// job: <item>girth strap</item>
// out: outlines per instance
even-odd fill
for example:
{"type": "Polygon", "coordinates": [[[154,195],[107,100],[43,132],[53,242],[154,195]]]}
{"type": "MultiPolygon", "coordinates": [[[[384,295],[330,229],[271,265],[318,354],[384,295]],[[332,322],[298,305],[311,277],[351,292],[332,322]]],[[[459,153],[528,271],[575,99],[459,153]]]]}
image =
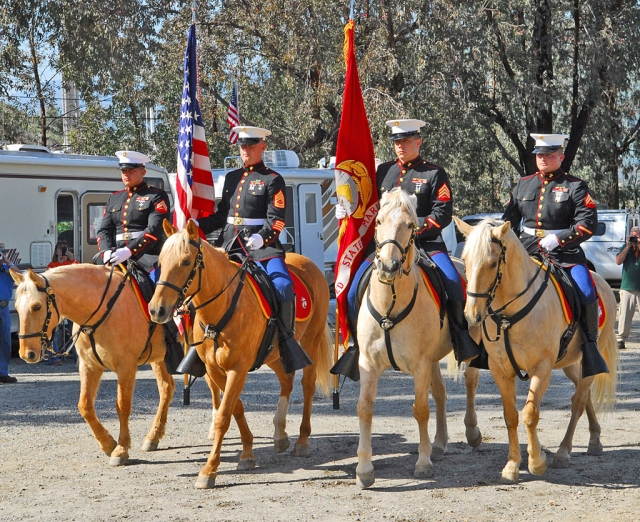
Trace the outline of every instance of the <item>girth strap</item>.
{"type": "Polygon", "coordinates": [[[393,319],[388,316],[395,304],[396,298],[394,285],[392,285],[392,292],[393,296],[391,305],[385,316],[380,315],[371,302],[370,297],[370,285],[367,290],[367,304],[369,312],[383,330],[385,337],[385,343],[389,359],[392,366],[395,370],[400,371],[400,370],[393,356],[390,335],[390,331],[410,314],[415,304],[418,288],[416,283],[411,301],[405,309],[393,319]]]}

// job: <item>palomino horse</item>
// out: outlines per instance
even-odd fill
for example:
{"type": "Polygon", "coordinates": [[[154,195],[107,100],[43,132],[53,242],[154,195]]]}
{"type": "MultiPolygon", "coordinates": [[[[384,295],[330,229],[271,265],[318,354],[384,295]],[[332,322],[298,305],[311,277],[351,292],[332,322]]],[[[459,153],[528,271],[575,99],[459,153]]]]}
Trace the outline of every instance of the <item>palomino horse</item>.
{"type": "Polygon", "coordinates": [[[52,331],[63,316],[74,322],[74,333],[79,334],[75,344],[79,358],[80,390],[78,409],[90,427],[101,448],[110,458],[109,465],[122,465],[126,462],[131,443],[128,425],[137,368],[139,364],[150,363],[156,377],[160,400],[155,420],[143,443],[142,451],[157,450],[159,440],[164,436],[168,410],[175,388],[174,378],[168,373],[164,363],[165,351],[164,328],[157,327],[149,339],[150,324],[129,282],[119,270],[114,270],[111,279],[109,268],[85,264],[77,264],[50,269],[40,276],[30,270],[24,273],[12,268],[11,275],[18,285],[16,292],[16,306],[20,319],[20,357],[29,363],[39,362],[51,340],[52,331]],[[121,423],[117,443],[99,420],[95,410],[95,401],[102,375],[106,368],[117,373],[118,385],[116,408],[121,423]],[[83,333],[78,332],[79,324],[83,333]],[[91,335],[95,345],[93,349],[91,335]]]}
{"type": "MultiPolygon", "coordinates": [[[[222,401],[215,415],[215,435],[212,449],[206,465],[200,472],[196,484],[197,488],[214,488],[223,438],[229,427],[231,415],[235,418],[239,428],[243,447],[238,468],[244,470],[254,469],[256,463],[252,445],[253,437],[246,422],[243,405],[239,398],[250,370],[255,360],[267,323],[257,297],[246,284],[237,297],[237,305],[226,326],[219,331],[215,343],[210,340],[197,346],[198,354],[206,364],[207,374],[223,393],[222,401]]],[[[152,321],[165,322],[172,317],[174,308],[183,297],[189,298],[197,310],[195,338],[204,335],[201,325],[217,325],[232,306],[239,284],[239,267],[230,261],[224,251],[213,247],[199,238],[198,229],[192,221],[188,223],[187,228],[178,232],[166,219],[163,226],[168,237],[160,255],[163,285],[159,282],[149,306],[152,321]]],[[[295,254],[288,254],[286,260],[290,270],[304,282],[311,296],[312,312],[306,320],[297,322],[295,336],[313,363],[304,368],[302,380],[304,403],[300,433],[294,449],[295,455],[306,457],[309,453],[308,437],[311,431],[310,421],[313,395],[317,384],[324,394],[328,396],[331,380],[332,348],[331,335],[326,321],[329,307],[329,289],[323,274],[308,258],[295,254]]],[[[290,444],[285,428],[290,395],[293,387],[295,372],[285,374],[279,355],[276,335],[274,341],[274,348],[264,362],[275,371],[281,386],[280,398],[274,421],[274,444],[276,452],[283,452],[290,444]]]]}
{"type": "MultiPolygon", "coordinates": [[[[376,223],[376,251],[375,268],[358,316],[357,340],[359,345],[360,393],[357,408],[360,426],[356,483],[361,488],[370,487],[375,481],[372,461],[371,434],[374,405],[379,377],[388,368],[394,365],[400,370],[413,376],[415,391],[414,415],[419,427],[419,456],[415,466],[414,476],[418,478],[433,476],[433,460],[443,459],[448,439],[446,421],[446,391],[439,364],[440,360],[452,351],[447,317],[441,326],[438,308],[417,264],[414,240],[418,220],[416,212],[416,198],[397,188],[383,195],[376,223]],[[436,435],[432,446],[428,433],[429,407],[428,398],[430,387],[436,404],[436,435]]],[[[482,441],[475,410],[475,393],[478,383],[479,373],[477,369],[467,367],[465,374],[467,393],[467,407],[465,419],[467,441],[474,448],[482,441]]]]}
{"type": "Polygon", "coordinates": [[[561,301],[553,284],[545,285],[546,273],[529,255],[510,227],[510,223],[488,219],[473,227],[456,218],[456,224],[468,238],[462,255],[466,266],[468,296],[465,312],[470,324],[484,324],[483,338],[489,357],[489,367],[502,396],[505,422],[508,430],[509,450],[508,462],[502,471],[502,481],[509,483],[518,483],[521,457],[517,431],[518,413],[516,406],[516,372],[523,379],[523,370],[531,379],[528,397],[522,413],[528,436],[528,468],[530,473],[541,476],[547,469],[546,453],[541,448],[537,433],[540,403],[549,385],[552,369],[560,367],[576,387],[571,402],[571,417],[567,431],[552,462],[552,467],[568,468],[573,437],[577,423],[586,407],[590,436],[587,454],[601,455],[600,428],[594,412],[602,406],[611,407],[615,397],[618,356],[614,327],[616,315],[616,301],[611,288],[597,273],[591,273],[604,306],[605,319],[599,334],[598,347],[609,368],[609,373],[583,378],[581,370],[581,354],[582,334],[577,330],[564,356],[558,360],[560,341],[567,327],[561,301]],[[503,313],[500,331],[491,318],[503,313]],[[540,298],[527,314],[525,307],[535,300],[538,294],[540,298]],[[593,407],[590,389],[593,383],[593,398],[598,408],[593,407]],[[504,346],[511,346],[511,356],[504,346]]]}

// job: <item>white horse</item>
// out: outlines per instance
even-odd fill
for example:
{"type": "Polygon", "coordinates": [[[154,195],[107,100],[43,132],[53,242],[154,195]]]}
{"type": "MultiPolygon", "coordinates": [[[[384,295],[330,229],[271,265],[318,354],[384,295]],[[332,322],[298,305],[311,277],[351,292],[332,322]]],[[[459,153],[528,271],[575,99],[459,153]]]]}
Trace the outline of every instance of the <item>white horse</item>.
{"type": "MultiPolygon", "coordinates": [[[[360,426],[356,483],[363,489],[375,483],[371,443],[372,422],[378,379],[386,369],[395,365],[400,370],[414,377],[415,394],[414,415],[419,427],[419,457],[415,466],[414,476],[418,478],[429,477],[433,474],[432,460],[443,459],[448,439],[446,420],[446,392],[438,361],[453,351],[447,319],[441,326],[439,311],[417,264],[414,241],[418,220],[416,212],[416,197],[398,188],[382,195],[376,225],[376,251],[375,268],[359,313],[357,338],[359,346],[360,392],[357,408],[360,426]],[[428,433],[429,408],[428,396],[431,387],[436,407],[436,435],[432,446],[428,433]]],[[[474,448],[482,441],[475,410],[475,394],[478,383],[479,373],[477,369],[467,367],[465,374],[467,393],[467,407],[465,419],[467,441],[474,448]]]]}
{"type": "Polygon", "coordinates": [[[485,323],[483,341],[489,356],[489,366],[501,394],[509,440],[509,459],[501,474],[503,482],[518,483],[521,457],[517,431],[518,413],[516,406],[516,373],[526,372],[530,379],[530,389],[522,415],[528,437],[528,470],[535,475],[541,475],[547,470],[547,461],[537,436],[540,403],[549,385],[552,369],[561,368],[577,389],[571,400],[571,417],[566,434],[552,462],[553,467],[568,468],[573,437],[578,420],[586,409],[589,422],[590,438],[587,453],[591,455],[601,455],[600,428],[594,411],[603,406],[610,407],[614,402],[618,362],[618,352],[614,329],[616,314],[616,301],[611,288],[597,273],[591,273],[604,306],[604,322],[600,330],[598,347],[611,372],[583,378],[581,370],[581,332],[577,330],[564,355],[558,360],[560,342],[567,325],[558,294],[551,282],[545,283],[546,273],[529,255],[510,227],[510,223],[486,219],[473,227],[454,217],[459,228],[468,238],[462,255],[466,268],[468,297],[465,312],[470,325],[485,323]],[[592,404],[590,390],[593,383],[596,408],[592,404]],[[539,299],[527,314],[526,307],[540,295],[539,299]],[[511,358],[506,348],[507,342],[511,349],[511,358]]]}

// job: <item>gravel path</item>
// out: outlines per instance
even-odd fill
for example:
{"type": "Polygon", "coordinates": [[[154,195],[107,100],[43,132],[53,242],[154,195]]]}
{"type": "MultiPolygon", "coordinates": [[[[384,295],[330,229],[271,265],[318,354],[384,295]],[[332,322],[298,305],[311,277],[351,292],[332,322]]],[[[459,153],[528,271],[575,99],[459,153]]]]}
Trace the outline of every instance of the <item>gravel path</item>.
{"type": "MultiPolygon", "coordinates": [[[[296,520],[487,521],[500,520],[632,520],[640,510],[640,322],[621,356],[619,398],[615,412],[601,421],[604,456],[586,456],[588,437],[586,417],[579,423],[569,470],[549,469],[543,477],[531,476],[526,469],[526,434],[521,424],[519,430],[523,459],[520,485],[500,485],[500,472],[507,459],[506,431],[497,389],[489,373],[483,371],[478,394],[478,417],[484,440],[480,447],[472,451],[464,438],[464,384],[447,379],[450,441],[445,459],[435,463],[435,478],[417,481],[412,475],[417,455],[418,431],[412,415],[413,385],[411,377],[387,370],[380,383],[373,428],[376,481],[372,489],[361,491],[354,485],[359,422],[355,411],[359,386],[348,380],[341,391],[341,410],[333,410],[331,399],[317,398],[314,405],[310,458],[273,453],[271,440],[278,389],[275,375],[265,368],[250,375],[242,397],[254,439],[258,467],[252,472],[236,472],[240,446],[238,431],[234,423],[226,436],[215,490],[195,490],[194,482],[212,447],[206,437],[210,421],[210,399],[205,382],[198,381],[193,389],[191,406],[183,406],[180,382],[170,410],[167,433],[156,453],[143,453],[139,448],[155,413],[157,393],[154,377],[147,365],[139,373],[131,418],[132,446],[127,466],[112,469],[76,408],[80,388],[75,365],[67,360],[63,366],[30,365],[13,358],[10,371],[20,380],[16,385],[0,385],[0,520],[53,520],[57,521],[148,520],[285,521],[296,520]]],[[[572,386],[561,372],[556,372],[541,407],[540,438],[548,454],[556,451],[569,421],[572,386]]],[[[98,414],[114,435],[117,430],[114,374],[106,374],[97,399],[98,414]]],[[[295,442],[302,406],[301,387],[297,381],[290,408],[288,433],[295,442]]],[[[523,407],[527,384],[518,384],[519,408],[523,407]]]]}

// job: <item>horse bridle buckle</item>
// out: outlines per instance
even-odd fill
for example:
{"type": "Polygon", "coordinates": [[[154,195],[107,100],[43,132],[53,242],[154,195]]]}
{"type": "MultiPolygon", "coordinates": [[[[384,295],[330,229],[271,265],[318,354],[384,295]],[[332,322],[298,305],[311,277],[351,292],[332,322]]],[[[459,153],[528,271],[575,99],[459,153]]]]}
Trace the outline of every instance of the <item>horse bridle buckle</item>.
{"type": "Polygon", "coordinates": [[[500,322],[500,326],[501,330],[506,330],[510,328],[511,327],[511,323],[510,322],[507,318],[503,317],[500,322]]]}

